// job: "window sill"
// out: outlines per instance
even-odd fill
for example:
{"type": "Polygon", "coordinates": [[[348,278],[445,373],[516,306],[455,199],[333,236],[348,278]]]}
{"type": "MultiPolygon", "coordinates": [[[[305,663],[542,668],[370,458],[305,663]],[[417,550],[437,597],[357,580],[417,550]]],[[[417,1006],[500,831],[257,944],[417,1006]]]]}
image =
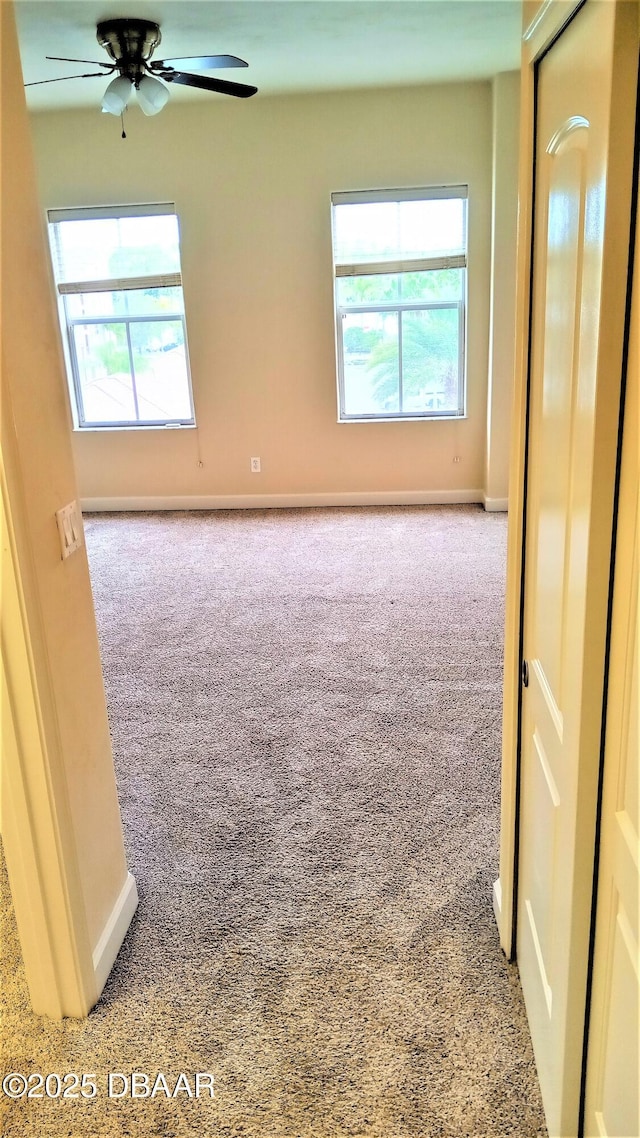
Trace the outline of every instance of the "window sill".
{"type": "Polygon", "coordinates": [[[369,424],[418,422],[416,423],[451,421],[462,421],[468,418],[467,413],[463,414],[435,415],[391,416],[380,416],[358,417],[338,418],[336,422],[340,425],[347,424],[369,424]]]}
{"type": "Polygon", "coordinates": [[[79,435],[96,433],[133,432],[156,431],[173,431],[192,430],[198,428],[196,423],[167,425],[169,424],[119,425],[115,424],[113,425],[95,426],[91,425],[83,426],[74,425],[72,429],[74,433],[79,435]]]}

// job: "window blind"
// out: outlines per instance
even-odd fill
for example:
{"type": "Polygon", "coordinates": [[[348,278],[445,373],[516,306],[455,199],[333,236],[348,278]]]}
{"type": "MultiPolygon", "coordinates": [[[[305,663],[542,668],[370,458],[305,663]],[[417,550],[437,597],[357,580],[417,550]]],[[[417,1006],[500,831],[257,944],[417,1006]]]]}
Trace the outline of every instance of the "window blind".
{"type": "Polygon", "coordinates": [[[49,230],[55,279],[60,293],[103,291],[150,287],[172,287],[181,284],[178,219],[173,205],[169,203],[163,205],[98,207],[49,211],[49,230]]]}
{"type": "Polygon", "coordinates": [[[57,287],[60,295],[81,294],[100,292],[114,292],[126,290],[156,288],[179,287],[182,283],[181,273],[172,274],[160,274],[140,277],[108,278],[103,280],[59,283],[57,287]]]}
{"type": "Polygon", "coordinates": [[[332,194],[334,264],[337,276],[369,275],[442,269],[464,268],[466,264],[467,230],[467,187],[451,186],[408,190],[340,192],[332,194]]]}

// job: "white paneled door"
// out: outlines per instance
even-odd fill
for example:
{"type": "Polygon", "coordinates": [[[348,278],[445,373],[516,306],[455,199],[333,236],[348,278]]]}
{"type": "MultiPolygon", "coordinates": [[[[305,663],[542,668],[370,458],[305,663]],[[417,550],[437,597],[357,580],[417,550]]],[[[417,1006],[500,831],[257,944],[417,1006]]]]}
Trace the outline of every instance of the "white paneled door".
{"type": "Polygon", "coordinates": [[[603,694],[615,473],[630,216],[635,86],[632,58],[637,5],[621,0],[587,0],[541,61],[538,67],[525,569],[517,954],[549,1129],[552,1138],[568,1138],[577,1134],[584,1025],[603,694]]]}

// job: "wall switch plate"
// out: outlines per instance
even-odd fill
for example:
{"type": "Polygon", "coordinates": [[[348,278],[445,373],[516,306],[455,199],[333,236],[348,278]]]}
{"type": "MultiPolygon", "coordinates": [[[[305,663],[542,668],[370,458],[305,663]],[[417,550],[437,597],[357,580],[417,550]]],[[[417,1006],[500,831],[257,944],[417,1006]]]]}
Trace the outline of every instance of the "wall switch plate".
{"type": "Polygon", "coordinates": [[[261,473],[261,459],[258,457],[252,457],[250,460],[250,468],[252,473],[261,473]]]}
{"type": "Polygon", "coordinates": [[[56,512],[56,518],[60,540],[62,558],[64,559],[80,547],[83,537],[83,530],[80,510],[77,501],[73,501],[56,512]]]}

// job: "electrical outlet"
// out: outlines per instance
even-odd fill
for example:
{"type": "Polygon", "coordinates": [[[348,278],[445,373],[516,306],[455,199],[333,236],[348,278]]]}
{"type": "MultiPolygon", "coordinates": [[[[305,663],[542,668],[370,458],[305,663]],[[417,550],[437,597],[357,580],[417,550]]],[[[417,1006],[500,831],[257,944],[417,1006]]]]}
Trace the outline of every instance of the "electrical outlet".
{"type": "Polygon", "coordinates": [[[261,473],[261,461],[260,457],[252,457],[250,460],[250,468],[252,473],[261,473]]]}

